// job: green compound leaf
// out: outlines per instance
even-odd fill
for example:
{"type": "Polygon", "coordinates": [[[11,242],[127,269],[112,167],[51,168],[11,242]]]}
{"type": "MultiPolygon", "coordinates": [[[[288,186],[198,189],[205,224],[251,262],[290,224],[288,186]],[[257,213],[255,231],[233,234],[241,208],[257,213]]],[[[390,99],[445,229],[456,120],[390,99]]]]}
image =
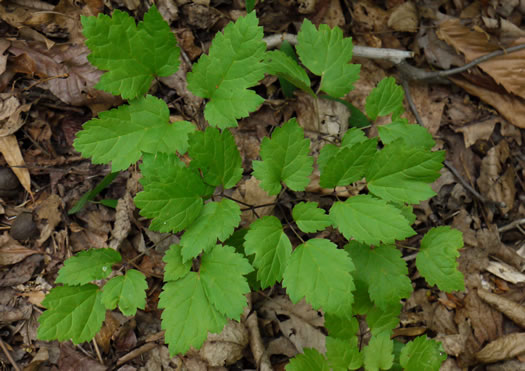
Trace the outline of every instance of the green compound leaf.
{"type": "Polygon", "coordinates": [[[247,300],[245,295],[251,291],[246,279],[244,276],[254,270],[247,259],[240,254],[236,253],[234,248],[230,246],[222,246],[218,245],[209,252],[203,255],[200,270],[200,276],[204,290],[209,301],[219,312],[231,319],[239,320],[242,313],[247,304],[247,300]]]}
{"type": "Polygon", "coordinates": [[[353,46],[351,38],[343,38],[343,34],[340,28],[336,27],[332,29],[323,24],[319,26],[319,30],[307,19],[305,19],[298,35],[297,52],[302,63],[312,72],[316,75],[321,77],[321,82],[320,89],[330,95],[337,98],[343,96],[353,89],[353,83],[359,79],[360,65],[356,64],[349,64],[352,57],[353,46]]]}
{"type": "Polygon", "coordinates": [[[276,50],[277,51],[271,51],[266,53],[265,61],[266,65],[266,72],[285,79],[298,88],[315,97],[315,94],[310,87],[311,82],[306,72],[295,60],[284,53],[284,52],[276,50]]]}
{"type": "MultiPolygon", "coordinates": [[[[348,312],[341,316],[337,316],[330,313],[325,313],[325,322],[324,326],[328,331],[330,337],[334,338],[338,338],[342,339],[349,340],[356,337],[357,332],[359,328],[359,324],[356,318],[351,314],[353,313],[348,312]]],[[[357,299],[355,292],[354,293],[354,298],[357,299]]]]}
{"type": "Polygon", "coordinates": [[[146,290],[148,287],[145,275],[135,269],[131,269],[127,271],[125,275],[113,277],[104,285],[101,298],[102,303],[110,310],[116,309],[117,304],[122,313],[127,316],[132,316],[136,314],[136,309],[145,309],[146,297],[146,290]]]}
{"type": "Polygon", "coordinates": [[[201,251],[206,250],[216,245],[218,239],[222,242],[226,240],[234,231],[239,224],[241,211],[239,205],[235,202],[228,199],[223,199],[218,202],[210,202],[205,205],[201,213],[194,223],[189,226],[181,239],[182,252],[183,262],[200,255],[201,251]]]}
{"type": "Polygon", "coordinates": [[[158,304],[159,308],[164,308],[162,315],[162,329],[166,330],[165,336],[165,340],[172,356],[178,354],[187,352],[191,346],[199,350],[209,333],[217,333],[221,332],[227,322],[227,318],[219,312],[215,308],[206,296],[203,281],[198,273],[194,272],[190,272],[179,280],[166,283],[163,287],[163,291],[160,295],[160,299],[158,304]]]}
{"type": "Polygon", "coordinates": [[[333,188],[337,186],[346,186],[364,177],[367,169],[377,150],[377,138],[373,138],[360,143],[347,146],[336,147],[332,144],[326,144],[321,150],[319,158],[319,168],[321,173],[320,180],[320,185],[325,188],[333,188]]]}
{"type": "Polygon", "coordinates": [[[318,208],[318,202],[300,202],[293,208],[292,215],[298,226],[303,232],[308,233],[314,233],[318,231],[323,230],[327,227],[331,225],[331,221],[329,217],[323,209],[318,208]]]}
{"type": "Polygon", "coordinates": [[[191,259],[184,263],[182,257],[181,246],[177,245],[171,245],[169,249],[165,254],[163,260],[166,264],[164,270],[165,270],[164,277],[164,281],[174,281],[179,279],[185,276],[190,271],[192,264],[191,259]]]}
{"type": "Polygon", "coordinates": [[[284,273],[283,284],[293,303],[297,303],[304,297],[307,302],[311,304],[314,309],[322,309],[326,312],[341,316],[351,311],[353,300],[354,283],[351,273],[354,269],[353,262],[344,250],[337,249],[336,245],[325,239],[311,239],[295,249],[284,273]]]}
{"type": "Polygon", "coordinates": [[[99,82],[95,87],[115,95],[120,95],[125,99],[132,99],[147,92],[155,76],[168,76],[178,71],[180,50],[177,46],[176,39],[169,26],[162,18],[156,7],[152,6],[137,27],[133,18],[126,13],[118,10],[114,11],[112,17],[102,14],[97,17],[82,17],[83,33],[86,38],[86,44],[92,53],[88,57],[89,62],[101,70],[109,71],[102,75],[99,82]]]}
{"type": "Polygon", "coordinates": [[[394,344],[388,333],[382,333],[372,337],[368,345],[363,349],[364,361],[364,366],[367,371],[388,370],[392,367],[394,359],[393,348],[394,348],[394,344]]]}
{"type": "Polygon", "coordinates": [[[421,147],[429,150],[436,144],[431,135],[426,128],[416,124],[409,124],[407,119],[403,118],[399,118],[390,124],[378,126],[378,132],[383,144],[389,144],[394,142],[399,139],[403,140],[408,147],[421,147]]]}
{"type": "Polygon", "coordinates": [[[257,109],[264,99],[248,88],[255,86],[264,76],[265,65],[262,61],[265,54],[266,44],[262,41],[263,35],[263,28],[258,26],[258,20],[254,11],[246,16],[241,17],[234,23],[228,24],[222,33],[218,32],[213,41],[208,55],[201,56],[198,62],[193,65],[193,71],[187,74],[188,89],[196,95],[209,100],[204,111],[205,118],[212,125],[221,128],[233,127],[237,126],[237,119],[245,117],[257,109]]]}
{"type": "Polygon", "coordinates": [[[417,233],[409,226],[408,222],[399,209],[389,204],[385,201],[381,200],[369,195],[358,195],[348,199],[344,202],[336,202],[332,207],[330,211],[330,216],[334,224],[348,240],[354,238],[358,241],[372,245],[376,245],[380,243],[393,243],[397,240],[402,240],[417,233]]]}
{"type": "Polygon", "coordinates": [[[169,123],[169,109],[163,100],[148,95],[132,101],[127,105],[123,105],[115,109],[103,112],[96,118],[85,123],[82,131],[78,132],[74,144],[75,149],[82,153],[83,157],[92,157],[92,162],[98,164],[112,162],[112,171],[124,170],[141,158],[141,152],[155,153],[160,152],[176,152],[185,153],[188,146],[188,135],[196,129],[188,122],[184,121],[169,123]]]}
{"type": "Polygon", "coordinates": [[[340,371],[355,370],[361,367],[363,362],[363,357],[359,350],[358,340],[356,336],[348,340],[328,336],[326,339],[326,346],[327,350],[326,355],[329,364],[333,371],[340,371]]]}
{"type": "Polygon", "coordinates": [[[90,284],[79,286],[61,286],[53,288],[47,295],[41,304],[48,309],[37,319],[40,324],[38,331],[38,339],[48,341],[52,340],[65,341],[70,339],[76,344],[91,340],[100,329],[105,318],[106,309],[101,301],[101,294],[97,285],[90,284]]]}
{"type": "Polygon", "coordinates": [[[433,228],[425,234],[421,242],[421,247],[416,259],[416,267],[420,273],[430,285],[437,285],[440,290],[447,292],[464,290],[464,279],[463,275],[457,268],[458,264],[456,260],[459,256],[458,250],[463,247],[463,240],[461,232],[446,226],[433,228]]]}
{"type": "Polygon", "coordinates": [[[222,185],[226,189],[234,187],[241,178],[243,171],[241,157],[232,134],[229,130],[225,130],[221,133],[216,128],[208,127],[205,132],[199,131],[190,136],[190,141],[189,154],[192,159],[191,166],[201,169],[205,182],[211,185],[216,186],[222,185]]]}
{"type": "Polygon", "coordinates": [[[307,370],[324,371],[330,371],[330,367],[324,356],[315,349],[311,348],[304,348],[302,353],[299,354],[292,358],[285,368],[286,371],[303,371],[307,370]]]}
{"type": "Polygon", "coordinates": [[[304,138],[304,134],[303,129],[299,126],[294,118],[292,118],[280,128],[275,129],[271,139],[266,136],[263,140],[261,146],[260,154],[262,161],[253,161],[254,176],[261,181],[260,186],[271,195],[278,194],[281,189],[281,181],[285,183],[291,190],[298,191],[303,191],[309,183],[309,177],[313,170],[313,157],[308,155],[310,143],[309,139],[304,138]]]}
{"type": "Polygon", "coordinates": [[[70,285],[82,285],[92,281],[107,278],[112,271],[112,265],[121,262],[121,255],[115,250],[108,248],[103,248],[99,249],[91,249],[81,252],[65,261],[63,266],[59,271],[58,276],[55,282],[70,285]]]}
{"type": "Polygon", "coordinates": [[[402,258],[400,251],[393,246],[378,246],[373,249],[365,245],[352,241],[344,247],[356,265],[355,279],[364,282],[368,285],[370,297],[379,308],[385,311],[393,305],[397,305],[402,298],[408,298],[411,294],[413,289],[409,278],[406,263],[402,258]]]}
{"type": "Polygon", "coordinates": [[[365,109],[368,116],[371,120],[375,120],[379,116],[385,116],[394,113],[395,116],[399,116],[404,110],[403,106],[404,92],[402,87],[396,84],[394,77],[389,77],[380,81],[378,85],[371,92],[367,98],[366,101],[365,109]]]}
{"type": "Polygon", "coordinates": [[[136,205],[140,210],[141,215],[153,219],[149,229],[161,232],[178,232],[184,229],[197,219],[203,207],[203,197],[209,193],[209,187],[205,185],[197,172],[181,164],[167,168],[161,166],[171,161],[178,163],[171,157],[166,155],[158,154],[147,159],[141,167],[145,176],[140,181],[144,187],[144,191],[138,193],[134,200],[136,205]]]}
{"type": "Polygon", "coordinates": [[[416,337],[413,341],[408,342],[402,349],[400,357],[400,362],[405,371],[437,371],[440,369],[441,365],[447,358],[447,354],[443,350],[441,344],[431,339],[428,339],[426,335],[416,337]]]}
{"type": "Polygon", "coordinates": [[[391,144],[386,145],[381,151],[377,152],[368,169],[366,176],[369,191],[382,199],[403,203],[416,204],[423,200],[433,197],[435,193],[430,186],[440,175],[440,169],[442,168],[445,155],[445,151],[432,152],[420,148],[408,147],[403,141],[399,140],[391,144]]]}
{"type": "Polygon", "coordinates": [[[400,320],[399,316],[400,316],[402,305],[398,301],[397,303],[390,305],[383,310],[376,306],[370,309],[366,315],[366,321],[371,330],[372,335],[377,335],[383,332],[385,332],[391,335],[393,330],[398,326],[400,320]]]}
{"type": "Polygon", "coordinates": [[[292,248],[290,241],[284,232],[281,222],[274,216],[265,216],[251,223],[248,233],[246,233],[244,246],[246,255],[256,254],[252,264],[257,268],[257,279],[261,284],[261,288],[266,288],[281,280],[285,269],[291,256],[292,248]]]}

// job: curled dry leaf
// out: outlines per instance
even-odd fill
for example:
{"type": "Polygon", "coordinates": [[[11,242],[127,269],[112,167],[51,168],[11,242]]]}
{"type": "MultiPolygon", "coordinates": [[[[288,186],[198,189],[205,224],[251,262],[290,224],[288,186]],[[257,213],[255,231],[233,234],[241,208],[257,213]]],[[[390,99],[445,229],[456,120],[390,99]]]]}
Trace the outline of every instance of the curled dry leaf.
{"type": "Polygon", "coordinates": [[[23,260],[28,256],[38,253],[39,252],[24,247],[12,238],[6,233],[0,236],[0,266],[10,265],[15,264],[23,260]]]}
{"type": "MultiPolygon", "coordinates": [[[[500,49],[499,45],[486,37],[486,34],[473,30],[469,27],[462,25],[460,19],[450,19],[439,24],[438,36],[465,56],[466,62],[469,62],[477,58],[494,51],[500,49]]],[[[497,83],[502,85],[507,91],[520,97],[525,99],[525,75],[515,72],[525,70],[525,50],[503,55],[499,57],[493,58],[480,64],[479,67],[494,79],[497,83]]],[[[522,44],[525,40],[523,37],[514,42],[511,46],[522,44]]]]}
{"type": "Polygon", "coordinates": [[[405,2],[394,9],[390,16],[388,20],[388,26],[396,31],[405,32],[417,32],[418,30],[419,19],[418,18],[417,9],[414,3],[410,2],[405,2]]]}
{"type": "Polygon", "coordinates": [[[498,295],[492,293],[483,289],[478,289],[478,294],[480,298],[497,309],[519,326],[525,329],[525,307],[522,305],[498,295]]]}
{"type": "Polygon", "coordinates": [[[514,168],[510,165],[503,173],[503,166],[511,154],[506,140],[501,140],[498,144],[489,150],[485,158],[482,160],[479,178],[477,180],[477,184],[482,194],[488,197],[491,201],[503,202],[506,206],[501,208],[502,213],[506,213],[512,209],[514,203],[516,191],[514,183],[515,175],[514,168]]]}
{"type": "Polygon", "coordinates": [[[0,151],[26,191],[32,195],[31,190],[31,182],[30,175],[29,171],[25,165],[25,162],[18,144],[17,138],[13,135],[9,135],[4,137],[0,137],[0,151]]]}
{"type": "Polygon", "coordinates": [[[217,334],[209,334],[208,338],[199,351],[199,354],[202,359],[206,361],[209,366],[216,367],[228,365],[231,365],[239,360],[243,357],[243,351],[249,342],[249,333],[243,323],[230,320],[226,325],[221,333],[217,334]]]}
{"type": "Polygon", "coordinates": [[[30,108],[32,104],[25,104],[21,105],[18,99],[10,94],[3,93],[5,94],[0,94],[0,137],[2,137],[13,134],[21,127],[24,125],[24,120],[20,116],[22,112],[27,112],[30,108]]]}
{"type": "MultiPolygon", "coordinates": [[[[241,225],[245,226],[248,225],[259,217],[271,214],[275,206],[273,204],[277,197],[276,195],[270,196],[259,185],[259,181],[253,176],[246,180],[241,180],[237,187],[233,193],[232,197],[249,205],[257,206],[258,205],[269,205],[252,210],[246,210],[241,213],[241,225]]],[[[246,209],[247,207],[243,206],[242,208],[246,209]]]]}
{"type": "Polygon", "coordinates": [[[525,352],[525,333],[512,333],[499,338],[499,339],[493,341],[488,344],[476,354],[476,358],[483,363],[492,363],[507,359],[513,358],[525,352]]]}

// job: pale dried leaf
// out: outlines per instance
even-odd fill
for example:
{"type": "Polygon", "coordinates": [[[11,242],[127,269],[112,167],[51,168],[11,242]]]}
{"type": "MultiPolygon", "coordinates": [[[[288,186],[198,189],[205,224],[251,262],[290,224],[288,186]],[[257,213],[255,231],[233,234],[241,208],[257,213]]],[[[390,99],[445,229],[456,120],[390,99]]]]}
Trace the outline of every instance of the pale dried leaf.
{"type": "Polygon", "coordinates": [[[488,140],[491,136],[493,132],[496,123],[503,121],[498,117],[493,117],[489,119],[469,125],[453,129],[457,132],[462,132],[466,148],[468,148],[474,144],[478,140],[488,140]]]}
{"type": "Polygon", "coordinates": [[[11,168],[19,180],[21,184],[28,193],[32,195],[31,188],[31,182],[30,175],[29,171],[26,166],[16,138],[14,135],[9,135],[4,137],[0,137],[0,151],[11,168]]]}
{"type": "Polygon", "coordinates": [[[26,248],[21,245],[8,234],[4,232],[4,234],[0,236],[0,266],[10,265],[15,264],[23,260],[28,256],[38,253],[39,252],[26,248]]]}
{"type": "Polygon", "coordinates": [[[249,334],[244,324],[230,320],[226,325],[221,333],[217,334],[210,334],[205,342],[199,352],[200,357],[207,362],[209,366],[215,367],[232,365],[243,357],[243,351],[249,342],[249,334]]]}
{"type": "Polygon", "coordinates": [[[37,218],[43,225],[39,239],[37,241],[37,246],[40,246],[49,238],[56,227],[61,221],[61,214],[60,210],[62,207],[62,200],[57,194],[52,194],[43,201],[37,208],[36,213],[37,218]]]}
{"type": "Polygon", "coordinates": [[[267,215],[271,215],[275,206],[271,204],[274,203],[277,197],[276,195],[268,195],[259,185],[259,181],[253,176],[246,180],[242,180],[234,191],[232,197],[249,205],[265,205],[270,204],[269,206],[262,207],[252,210],[246,210],[241,213],[241,225],[246,226],[258,218],[257,215],[260,217],[267,215]]]}
{"type": "MultiPolygon", "coordinates": [[[[500,49],[497,43],[493,43],[482,33],[474,31],[470,28],[462,25],[459,19],[450,19],[439,24],[438,36],[464,55],[467,63],[477,58],[494,51],[500,49]]],[[[479,67],[501,85],[509,92],[521,97],[525,99],[525,74],[515,72],[525,70],[525,50],[490,59],[480,64],[479,67]]],[[[518,45],[525,42],[525,37],[518,39],[510,46],[518,45]]]]}
{"type": "Polygon", "coordinates": [[[483,289],[478,289],[478,293],[479,297],[502,313],[520,327],[525,328],[525,307],[522,305],[498,295],[492,293],[483,289]]]}
{"type": "Polygon", "coordinates": [[[495,261],[491,261],[486,268],[487,271],[500,278],[505,281],[510,282],[514,284],[525,282],[525,274],[519,272],[514,268],[507,264],[495,261]]]}
{"type": "Polygon", "coordinates": [[[20,116],[22,112],[27,112],[30,108],[32,104],[28,104],[20,105],[19,101],[16,97],[5,93],[0,95],[0,137],[2,137],[13,134],[21,127],[23,126],[25,122],[20,116]]]}
{"type": "Polygon", "coordinates": [[[414,3],[410,2],[405,2],[396,7],[392,12],[388,20],[388,26],[396,31],[403,32],[412,32],[414,33],[418,31],[418,27],[419,21],[416,7],[414,3]]]}
{"type": "Polygon", "coordinates": [[[507,359],[513,358],[525,352],[525,333],[512,333],[493,341],[488,344],[476,354],[476,358],[483,363],[491,363],[507,359]]]}

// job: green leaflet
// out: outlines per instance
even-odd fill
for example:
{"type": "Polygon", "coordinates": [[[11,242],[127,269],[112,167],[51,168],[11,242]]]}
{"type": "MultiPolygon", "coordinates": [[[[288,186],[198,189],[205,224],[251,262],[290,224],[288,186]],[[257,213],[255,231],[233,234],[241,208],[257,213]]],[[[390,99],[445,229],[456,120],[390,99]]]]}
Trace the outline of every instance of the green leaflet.
{"type": "Polygon", "coordinates": [[[321,77],[321,82],[320,89],[330,95],[337,98],[343,96],[353,89],[353,84],[359,77],[360,65],[354,64],[348,64],[352,57],[353,44],[351,38],[344,38],[341,29],[337,27],[330,29],[327,25],[321,24],[318,30],[309,20],[305,18],[298,35],[297,52],[302,63],[312,72],[316,75],[321,77]]]}
{"type": "Polygon", "coordinates": [[[382,334],[372,336],[372,337],[368,345],[363,349],[364,363],[365,368],[367,371],[388,370],[392,367],[394,359],[393,348],[394,345],[388,333],[383,332],[382,334]]]}
{"type": "Polygon", "coordinates": [[[112,271],[112,265],[121,262],[121,255],[115,250],[108,248],[92,249],[80,252],[76,255],[66,260],[63,267],[59,271],[58,276],[55,282],[71,285],[80,285],[88,283],[95,280],[103,279],[109,276],[112,271]]]}
{"type": "Polygon", "coordinates": [[[300,202],[293,208],[292,215],[298,226],[303,232],[308,233],[313,233],[322,230],[331,225],[331,221],[329,217],[323,209],[318,208],[317,202],[300,202]]]}
{"type": "Polygon", "coordinates": [[[127,316],[131,316],[135,315],[137,309],[145,309],[146,292],[144,291],[148,288],[145,275],[135,269],[129,269],[125,275],[113,277],[104,286],[101,298],[102,303],[110,310],[115,309],[117,305],[122,313],[127,316]]]}
{"type": "Polygon", "coordinates": [[[307,370],[326,371],[330,371],[330,368],[324,356],[315,349],[309,348],[305,348],[302,353],[298,354],[296,357],[292,358],[285,368],[286,371],[303,371],[307,370]]]}
{"type": "Polygon", "coordinates": [[[54,340],[65,341],[70,339],[76,344],[91,340],[100,329],[105,318],[106,309],[101,301],[101,294],[99,289],[96,285],[90,284],[78,286],[61,286],[53,288],[46,296],[41,304],[48,309],[37,319],[40,324],[38,331],[38,338],[47,341],[54,340]]]}
{"type": "Polygon", "coordinates": [[[446,226],[433,228],[425,234],[421,242],[421,247],[416,259],[416,266],[421,275],[425,278],[429,285],[437,285],[441,291],[450,292],[460,290],[464,290],[464,279],[463,275],[457,268],[458,264],[456,260],[459,256],[459,251],[463,246],[463,241],[461,232],[446,226]]]}
{"type": "Polygon", "coordinates": [[[269,73],[285,79],[298,88],[315,97],[315,94],[310,87],[311,82],[305,70],[292,58],[281,51],[277,50],[275,51],[271,51],[266,53],[265,61],[266,65],[266,71],[269,73]]]}
{"type": "Polygon", "coordinates": [[[168,76],[178,71],[180,50],[177,46],[176,39],[169,26],[162,18],[154,4],[145,15],[143,21],[136,25],[134,19],[126,13],[116,9],[110,17],[101,13],[96,17],[81,17],[83,29],[83,33],[86,38],[86,44],[92,52],[87,59],[95,66],[102,70],[109,71],[102,75],[96,88],[103,90],[115,95],[120,95],[125,99],[132,99],[147,93],[155,76],[168,76]]]}
{"type": "Polygon", "coordinates": [[[261,147],[260,154],[263,161],[253,161],[252,165],[254,170],[253,175],[261,181],[261,187],[271,195],[278,194],[281,189],[281,182],[285,183],[289,188],[295,191],[303,191],[309,183],[309,177],[313,170],[313,158],[308,155],[310,143],[309,139],[304,138],[303,128],[299,127],[294,117],[279,128],[275,129],[271,139],[267,137],[264,138],[261,147]]]}
{"type": "Polygon", "coordinates": [[[440,343],[428,338],[424,335],[416,338],[412,341],[408,342],[402,349],[400,359],[401,366],[407,371],[436,371],[440,369],[442,363],[446,360],[447,356],[440,343]]]}
{"type": "Polygon", "coordinates": [[[395,83],[395,79],[392,77],[382,79],[377,86],[371,92],[367,98],[366,101],[365,109],[368,116],[371,120],[375,120],[379,116],[384,116],[393,113],[395,117],[399,116],[404,110],[403,105],[404,93],[403,88],[395,83]]]}
{"type": "Polygon", "coordinates": [[[256,85],[264,76],[264,65],[263,61],[266,45],[262,40],[264,31],[258,25],[258,20],[254,11],[245,16],[238,18],[236,22],[228,24],[223,31],[216,34],[209,51],[209,55],[202,55],[197,63],[193,66],[193,70],[187,74],[188,89],[198,96],[209,99],[204,112],[205,117],[211,125],[221,128],[233,127],[237,126],[237,119],[246,117],[260,106],[264,100],[253,91],[248,89],[256,85]]]}
{"type": "Polygon", "coordinates": [[[111,163],[113,172],[126,169],[140,159],[142,152],[154,153],[161,152],[169,153],[177,151],[185,153],[188,146],[188,135],[196,129],[188,122],[184,121],[169,123],[169,110],[165,102],[155,97],[149,95],[134,100],[115,109],[101,113],[98,118],[91,120],[84,124],[83,129],[78,133],[73,146],[85,157],[91,157],[93,163],[111,163]]]}

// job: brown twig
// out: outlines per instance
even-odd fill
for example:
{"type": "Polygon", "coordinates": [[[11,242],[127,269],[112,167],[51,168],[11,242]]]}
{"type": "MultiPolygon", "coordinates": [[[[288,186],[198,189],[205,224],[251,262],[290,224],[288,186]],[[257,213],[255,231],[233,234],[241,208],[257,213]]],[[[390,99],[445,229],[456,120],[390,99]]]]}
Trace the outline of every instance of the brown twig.
{"type": "Polygon", "coordinates": [[[0,346],[6,356],[6,357],[13,367],[13,368],[15,371],[19,371],[21,370],[14,359],[12,357],[9,351],[5,345],[1,338],[0,339],[0,346]]]}
{"type": "Polygon", "coordinates": [[[138,348],[137,348],[118,359],[116,366],[118,367],[131,360],[151,350],[157,346],[158,344],[154,342],[150,342],[143,345],[138,348]]]}

